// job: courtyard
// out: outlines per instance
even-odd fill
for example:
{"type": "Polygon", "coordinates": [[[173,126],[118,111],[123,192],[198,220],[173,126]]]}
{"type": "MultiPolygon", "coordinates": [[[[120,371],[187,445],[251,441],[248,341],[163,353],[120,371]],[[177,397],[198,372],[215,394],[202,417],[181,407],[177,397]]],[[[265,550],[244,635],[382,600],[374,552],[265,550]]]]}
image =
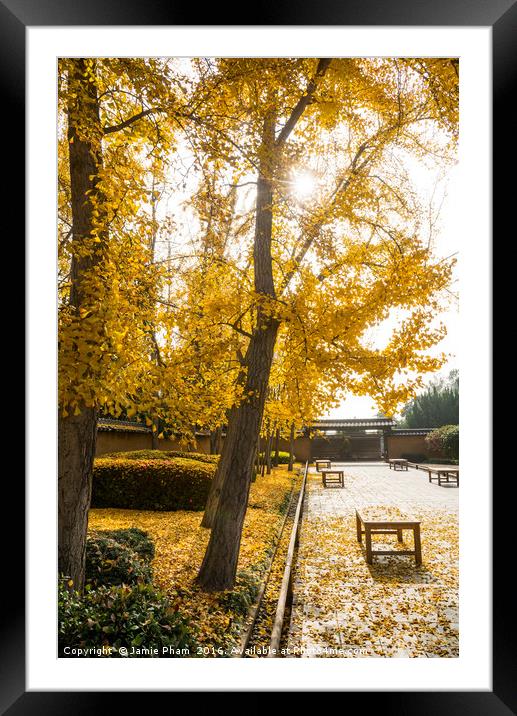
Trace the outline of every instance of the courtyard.
{"type": "MultiPolygon", "coordinates": [[[[321,476],[313,467],[309,469],[297,564],[294,575],[293,600],[288,646],[291,654],[308,657],[455,657],[459,656],[458,609],[458,489],[429,483],[427,473],[410,467],[408,471],[391,471],[386,463],[343,463],[332,467],[344,470],[344,488],[322,486],[321,476]],[[363,546],[357,541],[354,510],[376,507],[390,516],[401,512],[421,522],[423,564],[418,568],[411,556],[376,556],[372,565],[367,564],[363,546]]],[[[412,534],[404,531],[402,544],[392,535],[374,536],[374,549],[412,549],[412,534]]]]}

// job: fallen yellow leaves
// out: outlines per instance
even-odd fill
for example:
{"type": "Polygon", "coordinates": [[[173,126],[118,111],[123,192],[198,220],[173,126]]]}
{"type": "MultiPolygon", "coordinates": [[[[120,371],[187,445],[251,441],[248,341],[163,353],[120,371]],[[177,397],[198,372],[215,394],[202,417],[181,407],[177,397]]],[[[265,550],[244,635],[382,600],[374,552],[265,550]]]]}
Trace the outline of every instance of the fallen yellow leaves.
{"type": "Polygon", "coordinates": [[[274,543],[282,518],[280,511],[285,505],[297,476],[287,472],[286,465],[273,470],[271,475],[258,478],[251,486],[248,509],[244,525],[238,568],[241,575],[233,593],[228,592],[213,594],[202,593],[194,582],[202,560],[209,537],[209,531],[200,527],[202,513],[185,511],[161,512],[114,509],[91,509],[89,515],[89,530],[96,530],[138,527],[149,533],[155,544],[155,557],[152,563],[154,583],[166,593],[176,607],[190,620],[199,641],[206,649],[206,656],[228,655],[228,649],[237,642],[244,616],[237,600],[232,600],[232,596],[248,588],[247,580],[260,578],[267,565],[267,558],[274,547],[274,543]],[[222,654],[216,650],[227,650],[222,654]]]}
{"type": "MultiPolygon", "coordinates": [[[[342,514],[308,513],[304,521],[295,577],[295,603],[289,643],[292,648],[301,646],[307,655],[322,656],[344,656],[338,650],[363,649],[362,657],[454,657],[459,655],[458,612],[458,519],[455,511],[414,504],[411,508],[411,517],[421,521],[423,564],[417,568],[411,556],[375,556],[373,565],[366,564],[364,548],[356,538],[354,499],[342,514]]],[[[411,532],[404,531],[402,544],[394,535],[374,535],[375,550],[405,550],[413,548],[411,532]]],[[[393,504],[361,505],[359,511],[373,518],[382,516],[394,519],[404,513],[393,504]]],[[[321,491],[317,477],[310,477],[310,491],[321,491]]]]}
{"type": "MultiPolygon", "coordinates": [[[[275,617],[286,560],[294,519],[294,511],[291,507],[282,531],[267,579],[267,583],[260,606],[246,650],[247,655],[255,658],[267,654],[270,644],[272,630],[275,617]]],[[[299,491],[295,491],[292,503],[295,506],[299,491]]]]}

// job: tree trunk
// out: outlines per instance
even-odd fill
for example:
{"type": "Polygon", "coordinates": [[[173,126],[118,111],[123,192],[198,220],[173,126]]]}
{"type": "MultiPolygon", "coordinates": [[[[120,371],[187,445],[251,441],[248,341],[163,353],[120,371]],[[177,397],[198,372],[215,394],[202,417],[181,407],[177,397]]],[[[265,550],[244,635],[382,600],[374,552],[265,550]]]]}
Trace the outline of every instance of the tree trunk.
{"type": "Polygon", "coordinates": [[[205,591],[218,591],[233,588],[235,578],[243,523],[246,511],[254,459],[257,446],[260,426],[278,326],[277,321],[271,321],[267,328],[256,332],[250,342],[248,375],[246,383],[246,392],[253,391],[253,396],[238,406],[229,426],[234,437],[225,441],[221,463],[229,467],[221,487],[209,543],[198,577],[198,582],[205,591]]]}
{"type": "Polygon", "coordinates": [[[277,468],[279,464],[279,456],[280,448],[279,450],[280,436],[280,431],[277,427],[275,435],[275,454],[273,464],[277,468]]]}
{"type": "Polygon", "coordinates": [[[257,477],[261,475],[262,465],[261,442],[261,437],[259,436],[257,443],[255,462],[256,473],[257,477]]]}
{"type": "MultiPolygon", "coordinates": [[[[232,588],[235,580],[242,530],[246,510],[255,454],[257,448],[279,323],[265,304],[260,301],[257,308],[257,324],[250,340],[244,361],[246,372],[243,396],[248,396],[233,410],[228,423],[228,431],[219,467],[221,486],[210,538],[197,581],[205,591],[218,591],[232,588]]],[[[275,116],[271,113],[265,118],[259,174],[257,184],[256,215],[254,249],[254,272],[256,293],[268,300],[275,298],[271,251],[273,194],[272,179],[274,162],[275,116]]]]}
{"type": "Polygon", "coordinates": [[[59,416],[58,425],[59,431],[58,440],[58,555],[59,573],[73,580],[74,589],[82,591],[84,582],[86,539],[89,509],[91,500],[93,463],[95,454],[97,419],[97,410],[84,407],[80,415],[64,417],[59,416]]]}
{"type": "Polygon", "coordinates": [[[228,425],[220,459],[214,476],[207,500],[204,513],[201,524],[202,527],[211,528],[213,523],[221,491],[222,485],[231,465],[231,456],[232,446],[237,436],[236,432],[237,428],[234,417],[237,407],[233,407],[229,412],[228,421],[228,425]]]}
{"type": "Polygon", "coordinates": [[[152,430],[151,432],[152,446],[151,444],[152,450],[157,450],[158,448],[158,430],[153,428],[157,428],[155,420],[153,420],[152,430]]]}
{"type": "Polygon", "coordinates": [[[271,456],[272,450],[272,445],[273,437],[270,432],[267,437],[266,444],[266,472],[268,475],[271,474],[272,462],[271,456]]]}
{"type": "Polygon", "coordinates": [[[221,441],[222,443],[221,436],[222,430],[220,426],[210,432],[210,454],[220,454],[221,450],[221,441]]]}
{"type": "MultiPolygon", "coordinates": [[[[69,82],[68,125],[71,201],[73,228],[69,303],[77,316],[81,308],[89,309],[91,301],[83,282],[102,259],[105,248],[105,236],[99,231],[96,237],[99,241],[91,242],[94,228],[94,210],[100,211],[99,194],[97,188],[98,174],[102,164],[101,145],[102,131],[99,117],[96,84],[89,81],[92,70],[92,60],[74,59],[70,61],[69,82]]],[[[93,461],[95,453],[97,412],[96,408],[79,405],[80,414],[59,415],[58,478],[58,571],[74,580],[74,589],[82,590],[84,583],[84,570],[88,512],[91,496],[93,461]]]]}
{"type": "Polygon", "coordinates": [[[252,483],[256,481],[257,474],[256,469],[256,460],[257,450],[256,448],[255,453],[253,460],[253,463],[251,477],[251,481],[252,483]]]}
{"type": "Polygon", "coordinates": [[[294,457],[294,445],[295,429],[294,422],[291,426],[290,433],[289,456],[288,471],[293,471],[294,457]]]}

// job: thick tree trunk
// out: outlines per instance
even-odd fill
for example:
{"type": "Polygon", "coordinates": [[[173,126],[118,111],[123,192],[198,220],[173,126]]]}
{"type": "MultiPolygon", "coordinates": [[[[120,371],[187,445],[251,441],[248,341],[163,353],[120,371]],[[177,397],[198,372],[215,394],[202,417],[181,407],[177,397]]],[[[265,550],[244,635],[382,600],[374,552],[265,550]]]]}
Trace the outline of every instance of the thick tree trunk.
{"type": "Polygon", "coordinates": [[[231,459],[232,447],[237,435],[237,426],[235,420],[236,406],[229,411],[227,431],[220,458],[212,483],[207,500],[204,513],[201,524],[202,527],[210,528],[212,527],[221,491],[222,485],[231,465],[231,459]]]}
{"type": "Polygon", "coordinates": [[[248,378],[246,384],[246,391],[253,391],[253,396],[238,406],[231,422],[231,430],[235,437],[225,442],[222,459],[229,468],[221,488],[209,543],[198,577],[199,584],[207,591],[218,591],[233,588],[235,578],[243,523],[246,511],[254,459],[258,441],[258,437],[278,326],[277,321],[271,321],[270,325],[264,330],[256,332],[250,342],[248,378]]]}
{"type": "Polygon", "coordinates": [[[294,445],[295,429],[294,422],[291,426],[290,433],[289,459],[288,467],[288,471],[293,471],[294,457],[294,445]]]}
{"type": "MultiPolygon", "coordinates": [[[[70,61],[69,81],[68,126],[72,218],[73,223],[71,268],[70,275],[71,285],[69,303],[78,316],[80,308],[89,308],[91,302],[82,281],[101,260],[105,246],[105,238],[101,232],[97,234],[98,241],[92,242],[92,232],[94,228],[94,210],[100,211],[99,196],[96,185],[98,174],[102,164],[101,145],[102,132],[99,116],[96,85],[90,81],[92,68],[91,60],[75,59],[70,61]]],[[[82,590],[84,582],[84,566],[88,512],[91,496],[93,461],[95,453],[97,412],[96,408],[79,405],[80,414],[59,415],[58,480],[58,573],[68,575],[74,582],[74,588],[82,590]]]]}
{"type": "Polygon", "coordinates": [[[97,410],[84,407],[80,415],[64,417],[59,415],[58,464],[58,555],[59,573],[73,580],[73,588],[82,591],[84,584],[85,556],[88,515],[91,499],[93,462],[95,454],[97,419],[97,410]]]}
{"type": "Polygon", "coordinates": [[[246,370],[244,389],[245,400],[232,410],[228,425],[228,432],[219,466],[220,492],[209,542],[198,577],[198,582],[205,591],[218,591],[232,588],[235,580],[242,530],[246,510],[255,454],[257,448],[279,322],[268,309],[268,302],[275,297],[271,251],[273,194],[272,177],[274,162],[275,118],[272,113],[265,119],[259,175],[257,187],[254,257],[255,291],[265,299],[265,306],[260,302],[257,308],[257,324],[249,343],[244,361],[246,370]]]}

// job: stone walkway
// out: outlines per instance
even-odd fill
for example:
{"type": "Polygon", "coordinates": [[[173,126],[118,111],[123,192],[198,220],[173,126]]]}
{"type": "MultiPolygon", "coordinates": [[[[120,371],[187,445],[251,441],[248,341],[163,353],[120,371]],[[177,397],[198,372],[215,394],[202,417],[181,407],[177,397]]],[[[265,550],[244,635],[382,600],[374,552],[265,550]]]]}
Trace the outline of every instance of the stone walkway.
{"type": "MultiPolygon", "coordinates": [[[[385,463],[339,464],[345,473],[345,487],[322,488],[320,475],[312,468],[309,473],[297,563],[294,575],[294,597],[288,643],[289,655],[307,657],[458,657],[458,509],[459,489],[428,482],[427,474],[410,468],[407,472],[390,470],[385,463]],[[373,505],[387,511],[398,509],[421,521],[423,565],[417,568],[413,557],[401,556],[374,557],[373,566],[366,563],[363,545],[356,542],[355,509],[373,505]]],[[[394,535],[378,535],[374,537],[374,549],[412,549],[412,533],[404,531],[404,542],[400,545],[394,535]]]]}

